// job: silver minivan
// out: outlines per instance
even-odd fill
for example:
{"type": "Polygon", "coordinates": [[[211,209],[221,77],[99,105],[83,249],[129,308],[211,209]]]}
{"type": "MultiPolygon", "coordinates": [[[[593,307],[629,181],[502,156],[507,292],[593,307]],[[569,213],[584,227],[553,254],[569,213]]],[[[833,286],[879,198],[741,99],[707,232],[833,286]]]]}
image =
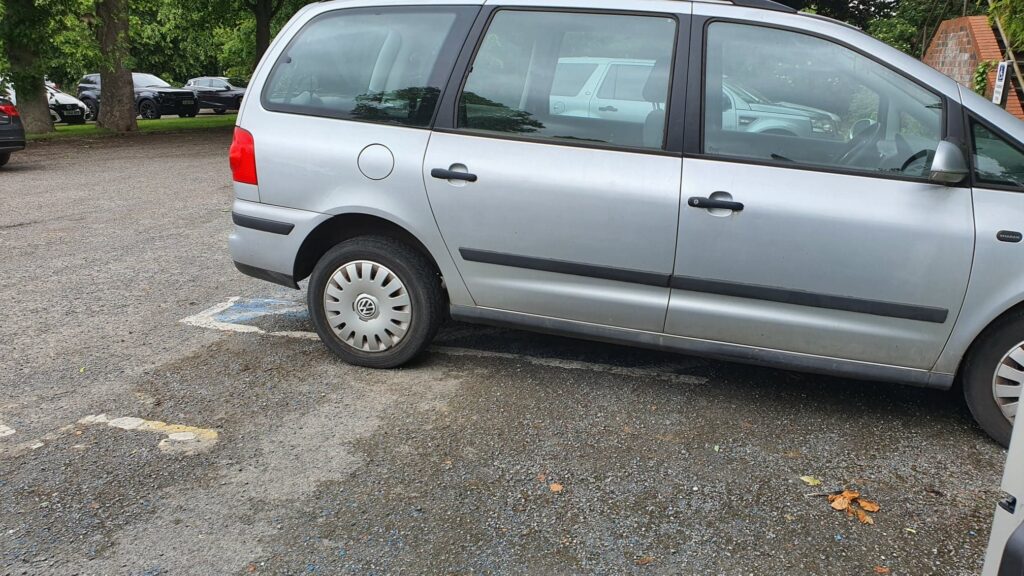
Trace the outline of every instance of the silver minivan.
{"type": "Polygon", "coordinates": [[[308,4],[285,26],[256,69],[240,113],[230,154],[235,194],[231,251],[239,271],[294,288],[307,277],[309,313],[324,343],[347,363],[384,368],[402,365],[424,350],[445,317],[773,366],[944,389],[959,382],[976,421],[998,442],[1008,443],[1024,382],[1024,124],[942,74],[851,27],[766,1],[584,0],[352,0],[308,4]],[[638,103],[644,112],[568,114],[552,106],[553,97],[588,84],[594,71],[578,66],[575,78],[557,77],[559,64],[643,63],[616,76],[607,99],[638,103]],[[758,130],[751,127],[769,114],[799,118],[805,130],[758,130]],[[722,94],[754,94],[764,105],[750,112],[722,94]]]}

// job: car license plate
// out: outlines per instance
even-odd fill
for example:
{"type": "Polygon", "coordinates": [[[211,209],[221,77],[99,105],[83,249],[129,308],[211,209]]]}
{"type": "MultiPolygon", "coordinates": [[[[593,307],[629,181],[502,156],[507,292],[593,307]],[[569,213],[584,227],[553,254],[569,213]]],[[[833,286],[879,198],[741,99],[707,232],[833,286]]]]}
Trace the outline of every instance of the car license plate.
{"type": "Polygon", "coordinates": [[[194,100],[188,99],[186,100],[182,100],[182,104],[188,106],[194,105],[194,100]]]}
{"type": "Polygon", "coordinates": [[[73,109],[75,110],[67,110],[63,113],[67,116],[77,116],[82,114],[81,110],[77,109],[73,109]]]}

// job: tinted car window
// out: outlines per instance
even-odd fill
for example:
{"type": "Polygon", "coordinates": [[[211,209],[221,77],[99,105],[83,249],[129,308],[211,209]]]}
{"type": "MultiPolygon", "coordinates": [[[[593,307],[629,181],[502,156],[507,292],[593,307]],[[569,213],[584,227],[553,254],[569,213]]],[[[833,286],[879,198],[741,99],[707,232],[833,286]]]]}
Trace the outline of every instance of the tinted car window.
{"type": "Polygon", "coordinates": [[[704,153],[711,155],[750,159],[788,166],[803,166],[923,178],[927,177],[934,152],[942,136],[943,100],[937,95],[867,57],[827,40],[789,31],[730,23],[714,23],[708,29],[705,91],[704,153]]]}
{"type": "Polygon", "coordinates": [[[598,97],[604,99],[643,101],[643,89],[653,69],[653,65],[626,65],[620,64],[611,66],[598,93],[598,97]]]}
{"type": "Polygon", "coordinates": [[[476,9],[469,7],[408,7],[338,10],[315,18],[294,38],[275,64],[263,93],[264,107],[277,111],[416,126],[429,126],[443,84],[450,72],[457,47],[462,41],[476,9]]]}
{"type": "Polygon", "coordinates": [[[670,17],[556,12],[509,11],[496,13],[481,43],[459,103],[459,126],[467,130],[572,142],[602,144],[634,148],[662,148],[665,122],[665,110],[669,89],[669,74],[675,42],[676,21],[670,17]],[[644,74],[625,75],[616,90],[639,98],[635,105],[592,106],[589,94],[572,90],[584,80],[585,68],[567,69],[567,65],[597,65],[624,61],[644,63],[644,74]]]}
{"type": "Polygon", "coordinates": [[[594,63],[579,63],[562,61],[557,64],[551,91],[552,96],[577,96],[596,70],[599,64],[594,63]]]}
{"type": "Polygon", "coordinates": [[[1024,187],[1024,154],[1016,145],[997,135],[980,123],[972,122],[972,134],[974,154],[974,167],[976,180],[982,184],[1019,187],[1024,187]]]}
{"type": "Polygon", "coordinates": [[[210,87],[217,89],[228,89],[229,87],[227,83],[221,80],[212,79],[208,81],[210,87]]]}

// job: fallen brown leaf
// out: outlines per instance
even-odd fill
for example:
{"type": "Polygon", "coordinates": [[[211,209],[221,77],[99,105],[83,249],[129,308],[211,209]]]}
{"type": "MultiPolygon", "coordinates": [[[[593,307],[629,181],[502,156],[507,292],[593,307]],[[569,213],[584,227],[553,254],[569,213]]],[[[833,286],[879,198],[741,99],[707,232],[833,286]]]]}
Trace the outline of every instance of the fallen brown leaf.
{"type": "Polygon", "coordinates": [[[546,474],[542,472],[536,476],[536,480],[541,483],[547,482],[546,481],[546,474]]]}
{"type": "Polygon", "coordinates": [[[859,507],[854,507],[854,511],[858,519],[862,524],[872,525],[875,523],[872,517],[859,507]]]}
{"type": "Polygon", "coordinates": [[[556,483],[551,483],[549,486],[550,491],[557,494],[562,492],[564,488],[562,484],[555,482],[556,483]]]}
{"type": "Polygon", "coordinates": [[[860,495],[859,492],[851,490],[844,490],[841,495],[843,497],[851,501],[858,499],[860,495]]]}
{"type": "Polygon", "coordinates": [[[255,573],[257,569],[257,567],[255,563],[249,563],[247,567],[247,572],[250,573],[255,573]]]}
{"type": "Polygon", "coordinates": [[[867,512],[877,512],[881,509],[877,502],[858,497],[857,504],[867,512]]]}
{"type": "Polygon", "coordinates": [[[644,556],[639,558],[635,561],[636,565],[641,566],[645,566],[650,564],[654,562],[654,558],[650,556],[644,556]]]}
{"type": "Polygon", "coordinates": [[[835,510],[839,511],[846,510],[850,505],[850,500],[840,494],[834,498],[830,497],[830,506],[835,510]]]}
{"type": "Polygon", "coordinates": [[[891,572],[889,568],[884,566],[877,566],[877,564],[874,568],[874,572],[877,574],[882,575],[886,575],[891,573],[889,572],[891,572]]]}

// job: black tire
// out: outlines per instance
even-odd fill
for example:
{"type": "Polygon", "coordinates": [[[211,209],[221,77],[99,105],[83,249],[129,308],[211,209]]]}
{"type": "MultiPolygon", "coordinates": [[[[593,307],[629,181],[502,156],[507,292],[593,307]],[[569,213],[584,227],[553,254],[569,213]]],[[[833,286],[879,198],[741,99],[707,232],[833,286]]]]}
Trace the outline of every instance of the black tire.
{"type": "Polygon", "coordinates": [[[189,113],[179,114],[180,119],[181,118],[192,118],[196,117],[197,113],[196,112],[193,112],[189,113]]]}
{"type": "MultiPolygon", "coordinates": [[[[983,332],[969,350],[960,374],[962,388],[965,400],[975,420],[988,435],[1004,447],[1009,447],[1013,425],[1003,414],[994,395],[993,384],[995,373],[1003,359],[1012,349],[1024,342],[1024,310],[998,320],[983,332]]],[[[1024,370],[1024,366],[1018,365],[1017,368],[1024,370]]]]}
{"type": "Polygon", "coordinates": [[[139,102],[138,107],[138,115],[142,117],[143,119],[152,120],[160,119],[161,115],[159,110],[159,106],[152,100],[146,99],[139,102]]]}
{"type": "Polygon", "coordinates": [[[222,115],[226,113],[227,111],[226,109],[222,108],[216,108],[218,109],[214,109],[214,113],[218,115],[222,115]]]}
{"type": "Polygon", "coordinates": [[[85,99],[81,101],[86,105],[90,112],[91,118],[94,121],[98,121],[99,111],[99,107],[98,103],[94,100],[90,99],[85,99]]]}
{"type": "Polygon", "coordinates": [[[9,161],[11,157],[11,153],[7,152],[8,153],[0,153],[0,167],[6,165],[9,161]]]}
{"type": "Polygon", "coordinates": [[[432,341],[446,314],[445,300],[440,277],[428,259],[407,245],[392,238],[377,236],[362,236],[345,241],[329,250],[317,263],[311,276],[307,296],[307,303],[312,321],[322,341],[337,356],[349,364],[373,368],[393,368],[405,364],[420,354],[432,341]],[[377,263],[390,269],[405,286],[412,308],[412,314],[407,331],[397,344],[383,351],[371,352],[360,350],[348,344],[336,335],[329,323],[324,297],[328,284],[335,272],[345,264],[359,259],[377,263]]]}

